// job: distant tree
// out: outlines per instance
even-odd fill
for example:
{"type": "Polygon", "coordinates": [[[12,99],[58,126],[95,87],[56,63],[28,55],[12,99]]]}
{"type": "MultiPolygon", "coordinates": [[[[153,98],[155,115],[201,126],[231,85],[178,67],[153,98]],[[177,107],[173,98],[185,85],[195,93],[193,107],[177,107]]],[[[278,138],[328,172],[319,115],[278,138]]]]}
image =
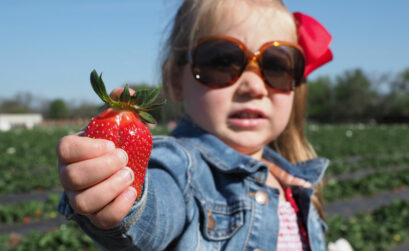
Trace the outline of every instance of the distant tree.
{"type": "Polygon", "coordinates": [[[18,100],[13,99],[9,99],[1,102],[0,107],[0,112],[3,113],[29,113],[33,111],[29,108],[30,107],[25,106],[18,101],[18,100]]]}
{"type": "Polygon", "coordinates": [[[385,94],[382,99],[382,115],[380,119],[381,122],[409,122],[409,68],[408,68],[397,74],[394,80],[390,82],[389,89],[389,93],[385,94]]]}
{"type": "Polygon", "coordinates": [[[21,92],[16,94],[15,98],[23,107],[32,108],[34,100],[36,99],[33,94],[32,94],[28,92],[21,92]]]}
{"type": "Polygon", "coordinates": [[[351,71],[347,71],[341,76],[337,76],[334,90],[335,100],[333,112],[335,117],[340,120],[347,121],[365,121],[375,116],[373,106],[378,95],[376,92],[371,89],[371,83],[369,79],[362,70],[356,69],[351,71]]]}
{"type": "Polygon", "coordinates": [[[3,113],[29,113],[34,112],[32,105],[35,98],[34,97],[31,93],[27,92],[20,92],[12,97],[6,98],[2,98],[0,101],[0,112],[3,113]]]}
{"type": "Polygon", "coordinates": [[[320,77],[313,81],[307,83],[308,87],[308,104],[307,115],[309,119],[315,120],[319,122],[328,122],[332,121],[333,117],[332,108],[333,110],[334,102],[333,84],[329,77],[320,77]]]}
{"type": "Polygon", "coordinates": [[[396,78],[391,84],[391,91],[394,92],[405,92],[409,91],[409,68],[406,69],[399,73],[398,74],[396,78]]]}
{"type": "Polygon", "coordinates": [[[50,103],[49,110],[49,117],[53,119],[58,119],[65,118],[68,116],[69,112],[68,108],[64,100],[60,99],[55,99],[50,103]]]}
{"type": "Polygon", "coordinates": [[[69,117],[72,118],[89,118],[97,116],[102,110],[102,106],[88,103],[83,103],[80,105],[75,107],[71,107],[69,113],[69,117]]]}

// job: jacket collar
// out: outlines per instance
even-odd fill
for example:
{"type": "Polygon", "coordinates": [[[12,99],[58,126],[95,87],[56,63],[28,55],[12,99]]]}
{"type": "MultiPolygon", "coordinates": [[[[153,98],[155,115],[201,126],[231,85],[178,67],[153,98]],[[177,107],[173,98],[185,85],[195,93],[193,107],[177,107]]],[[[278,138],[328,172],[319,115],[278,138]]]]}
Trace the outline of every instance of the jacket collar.
{"type": "MultiPolygon", "coordinates": [[[[257,172],[262,171],[266,176],[268,168],[266,164],[251,157],[240,153],[230,147],[213,135],[205,131],[196,125],[191,121],[187,119],[183,119],[171,134],[173,136],[187,141],[195,146],[201,153],[203,157],[221,171],[227,173],[243,173],[255,176],[257,172]]],[[[327,159],[319,158],[293,164],[280,155],[269,147],[265,147],[263,154],[263,158],[273,163],[295,177],[304,179],[315,185],[321,180],[327,167],[329,162],[327,159]]],[[[260,180],[260,176],[257,174],[257,180],[260,180]]],[[[265,180],[266,177],[262,177],[261,180],[265,180]]]]}

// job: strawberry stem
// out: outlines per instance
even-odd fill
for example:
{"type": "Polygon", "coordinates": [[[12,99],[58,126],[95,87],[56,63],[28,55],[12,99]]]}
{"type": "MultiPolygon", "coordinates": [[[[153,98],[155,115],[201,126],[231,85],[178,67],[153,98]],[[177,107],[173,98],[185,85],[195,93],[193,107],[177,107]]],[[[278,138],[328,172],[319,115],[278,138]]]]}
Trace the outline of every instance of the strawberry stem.
{"type": "Polygon", "coordinates": [[[157,108],[162,105],[166,103],[166,100],[160,103],[156,104],[151,104],[156,100],[160,93],[161,85],[151,91],[148,89],[144,89],[138,90],[131,96],[129,91],[128,84],[126,84],[123,91],[120,96],[118,101],[113,100],[108,94],[106,90],[105,85],[102,79],[102,72],[99,76],[95,69],[90,74],[90,81],[93,89],[103,102],[113,108],[120,110],[131,110],[138,114],[142,121],[146,123],[150,123],[155,124],[156,122],[154,118],[149,114],[145,112],[157,108]]]}

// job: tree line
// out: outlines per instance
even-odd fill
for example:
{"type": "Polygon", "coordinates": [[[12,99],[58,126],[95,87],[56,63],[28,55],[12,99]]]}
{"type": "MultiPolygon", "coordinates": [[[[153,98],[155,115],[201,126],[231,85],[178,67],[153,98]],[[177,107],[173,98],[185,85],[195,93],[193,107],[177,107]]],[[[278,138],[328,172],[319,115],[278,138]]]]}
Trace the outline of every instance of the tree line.
{"type": "Polygon", "coordinates": [[[329,123],[352,122],[402,123],[409,123],[409,67],[399,73],[379,76],[370,76],[359,69],[350,70],[332,79],[328,77],[320,77],[315,80],[308,83],[308,119],[320,122],[329,123]]]}
{"type": "MultiPolygon", "coordinates": [[[[395,74],[385,74],[378,76],[369,75],[360,69],[349,70],[333,78],[322,76],[312,80],[307,80],[308,88],[308,98],[307,119],[319,123],[354,123],[358,122],[395,123],[409,123],[409,68],[395,74]]],[[[97,115],[102,109],[101,104],[93,104],[84,102],[75,106],[63,99],[45,100],[26,92],[18,94],[11,98],[4,98],[0,100],[0,113],[24,113],[37,112],[42,113],[45,118],[53,119],[72,118],[89,118],[97,115]]],[[[178,121],[183,114],[182,104],[167,99],[167,103],[159,109],[152,111],[152,115],[157,119],[160,124],[165,124],[171,121],[178,121]]],[[[130,88],[137,89],[141,88],[154,89],[148,84],[130,84],[130,88]]],[[[165,99],[165,95],[161,92],[159,100],[165,99]]]]}

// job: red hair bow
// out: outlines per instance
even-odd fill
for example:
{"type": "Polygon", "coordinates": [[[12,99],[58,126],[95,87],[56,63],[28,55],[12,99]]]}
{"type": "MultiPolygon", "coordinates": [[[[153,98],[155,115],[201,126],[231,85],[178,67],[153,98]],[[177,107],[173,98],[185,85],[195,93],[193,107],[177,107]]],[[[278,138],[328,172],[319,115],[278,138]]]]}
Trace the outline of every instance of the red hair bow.
{"type": "Polygon", "coordinates": [[[304,78],[306,78],[312,71],[333,59],[333,56],[329,46],[332,40],[332,37],[326,29],[316,20],[310,16],[304,14],[296,11],[293,15],[295,19],[297,28],[298,36],[298,44],[303,48],[305,57],[305,63],[304,78]]]}

